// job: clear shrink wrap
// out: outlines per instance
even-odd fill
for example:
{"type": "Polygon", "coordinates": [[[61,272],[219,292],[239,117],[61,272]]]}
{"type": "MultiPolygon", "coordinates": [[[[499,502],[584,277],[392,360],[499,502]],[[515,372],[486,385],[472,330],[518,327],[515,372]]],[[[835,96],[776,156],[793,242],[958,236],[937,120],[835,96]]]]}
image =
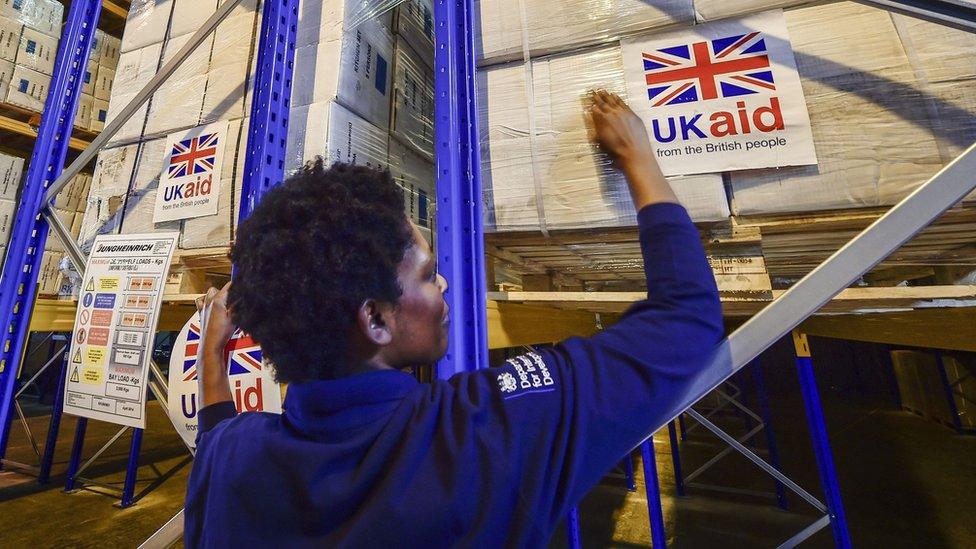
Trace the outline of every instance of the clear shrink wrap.
{"type": "Polygon", "coordinates": [[[0,16],[16,21],[25,26],[39,31],[52,38],[59,38],[61,34],[61,27],[64,14],[64,4],[57,0],[0,0],[0,16]]]}
{"type": "Polygon", "coordinates": [[[767,10],[792,8],[812,3],[816,0],[694,0],[694,8],[699,22],[704,22],[733,17],[743,16],[767,10]]]}
{"type": "Polygon", "coordinates": [[[407,42],[432,69],[434,52],[433,43],[434,24],[433,19],[433,9],[431,0],[403,0],[397,7],[394,13],[394,28],[396,34],[407,42]]]}
{"type": "Polygon", "coordinates": [[[16,64],[44,74],[48,76],[52,75],[59,42],[59,38],[48,36],[39,30],[25,26],[21,32],[20,39],[15,61],[16,64]]]}
{"type": "Polygon", "coordinates": [[[849,2],[786,11],[786,16],[805,95],[820,165],[766,170],[731,172],[733,213],[745,215],[799,212],[892,205],[907,195],[976,139],[976,83],[973,58],[974,44],[972,35],[930,23],[912,22],[882,10],[849,2]]]}
{"type": "MultiPolygon", "coordinates": [[[[592,88],[604,88],[626,97],[619,46],[614,45],[575,53],[534,59],[529,67],[521,63],[490,67],[479,71],[478,86],[482,173],[488,228],[501,231],[626,226],[636,223],[636,216],[625,181],[605,156],[597,152],[588,135],[584,112],[585,96],[592,88]]],[[[689,210],[694,220],[701,222],[717,221],[728,217],[729,211],[721,174],[706,175],[670,179],[679,199],[689,210]]]]}
{"type": "Polygon", "coordinates": [[[291,173],[306,163],[320,156],[327,164],[342,162],[382,169],[388,168],[389,135],[387,131],[372,124],[334,101],[325,101],[302,107],[292,107],[286,148],[287,156],[285,167],[286,173],[291,173]]]}
{"type": "Polygon", "coordinates": [[[491,64],[534,56],[563,52],[582,47],[608,43],[621,37],[672,25],[694,23],[695,17],[692,0],[660,0],[652,2],[644,0],[476,0],[475,33],[475,49],[482,64],[491,64]]]}
{"type": "Polygon", "coordinates": [[[429,160],[433,160],[433,112],[434,94],[433,71],[424,61],[423,57],[414,50],[402,39],[398,39],[396,47],[395,72],[393,88],[393,114],[391,132],[393,136],[410,145],[429,160]]]}

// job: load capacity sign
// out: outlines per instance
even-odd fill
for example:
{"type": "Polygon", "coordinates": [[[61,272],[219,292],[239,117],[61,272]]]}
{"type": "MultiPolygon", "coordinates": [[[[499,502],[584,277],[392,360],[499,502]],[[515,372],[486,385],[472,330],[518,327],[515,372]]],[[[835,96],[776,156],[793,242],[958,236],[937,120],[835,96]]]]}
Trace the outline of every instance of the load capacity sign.
{"type": "Polygon", "coordinates": [[[64,395],[64,411],[79,416],[144,429],[147,377],[163,293],[163,285],[177,241],[178,233],[155,233],[141,235],[101,235],[96,238],[84,272],[69,356],[68,373],[64,395]]]}
{"type": "MultiPolygon", "coordinates": [[[[261,347],[248,335],[237,329],[225,348],[225,360],[230,386],[238,412],[266,412],[281,413],[281,396],[280,387],[275,381],[270,366],[264,362],[261,347]]],[[[198,394],[198,362],[202,337],[201,330],[200,313],[195,313],[180,332],[174,344],[170,361],[168,391],[169,396],[168,403],[170,416],[174,425],[188,446],[195,447],[198,421],[197,414],[201,406],[198,394]]]]}
{"type": "Polygon", "coordinates": [[[168,136],[165,158],[157,192],[153,219],[155,223],[192,218],[217,214],[220,190],[221,170],[227,138],[227,122],[220,122],[195,128],[168,136]]]}
{"type": "Polygon", "coordinates": [[[744,18],[699,25],[685,30],[623,40],[621,46],[630,105],[644,121],[662,171],[668,176],[787,166],[816,164],[817,160],[807,110],[783,13],[779,9],[744,18]]]}

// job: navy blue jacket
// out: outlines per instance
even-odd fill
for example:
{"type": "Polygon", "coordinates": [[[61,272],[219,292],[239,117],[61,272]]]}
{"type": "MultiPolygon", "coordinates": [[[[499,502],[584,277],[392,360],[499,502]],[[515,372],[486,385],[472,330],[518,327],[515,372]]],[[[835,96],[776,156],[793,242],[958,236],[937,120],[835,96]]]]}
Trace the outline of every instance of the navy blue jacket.
{"type": "Polygon", "coordinates": [[[697,232],[683,207],[656,203],[637,214],[647,280],[649,299],[636,303],[617,324],[590,338],[572,338],[553,348],[517,357],[496,368],[459,374],[446,381],[420,385],[411,375],[393,370],[377,371],[336,380],[290,384],[281,415],[258,413],[235,414],[230,402],[201,410],[201,432],[185,503],[185,540],[187,547],[205,546],[538,547],[546,544],[560,521],[617,461],[676,413],[677,401],[688,391],[722,337],[723,329],[717,289],[697,232]]]}

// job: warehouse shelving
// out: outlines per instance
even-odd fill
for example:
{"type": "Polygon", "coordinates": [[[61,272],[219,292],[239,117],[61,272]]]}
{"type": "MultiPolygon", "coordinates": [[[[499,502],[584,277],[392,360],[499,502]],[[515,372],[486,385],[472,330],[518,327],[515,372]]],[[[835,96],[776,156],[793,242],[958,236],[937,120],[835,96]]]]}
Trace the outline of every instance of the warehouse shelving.
{"type": "MultiPolygon", "coordinates": [[[[474,85],[476,71],[473,47],[473,2],[469,0],[435,0],[435,126],[439,266],[452,287],[447,295],[453,314],[450,353],[437,369],[440,377],[487,366],[487,348],[554,341],[566,335],[592,333],[634,298],[634,294],[593,298],[591,294],[537,296],[512,293],[486,294],[485,248],[481,210],[480,163],[474,85]]],[[[80,72],[102,4],[95,0],[73,1],[59,51],[46,114],[42,119],[0,286],[0,323],[9,326],[0,358],[0,441],[7,437],[19,361],[29,329],[67,327],[72,305],[33,300],[40,254],[50,226],[64,241],[72,260],[83,269],[83,256],[45,205],[81,167],[87,164],[112,134],[212,29],[240,0],[226,0],[186,45],[62,174],[80,82],[80,72]]],[[[932,319],[932,310],[972,318],[971,309],[914,309],[917,301],[972,300],[973,287],[908,288],[876,290],[848,287],[966,195],[976,184],[970,177],[976,168],[976,150],[974,146],[891,210],[852,229],[865,230],[784,292],[761,289],[760,295],[726,301],[753,315],[729,336],[681,408],[689,407],[826,304],[849,309],[909,307],[932,319]]],[[[297,15],[298,0],[265,1],[244,184],[243,219],[265,191],[281,179],[297,15]]],[[[805,336],[797,331],[797,363],[826,502],[819,501],[695,411],[688,412],[726,442],[825,514],[786,543],[793,546],[829,524],[839,547],[850,545],[805,336]]],[[[976,29],[976,8],[952,1],[923,3],[893,0],[867,3],[900,10],[970,30],[976,29]]],[[[496,246],[488,251],[538,274],[551,271],[544,263],[496,246]]],[[[177,515],[147,545],[162,546],[178,536],[183,521],[177,515]]],[[[840,333],[831,320],[842,317],[813,317],[800,330],[810,333],[840,333]]],[[[173,316],[190,311],[186,298],[171,300],[173,316]]],[[[660,521],[652,531],[656,540],[664,539],[660,521]]],[[[134,436],[130,472],[139,450],[134,436]]],[[[909,311],[902,311],[884,314],[888,320],[909,311]]],[[[882,340],[884,330],[872,330],[882,340]]]]}

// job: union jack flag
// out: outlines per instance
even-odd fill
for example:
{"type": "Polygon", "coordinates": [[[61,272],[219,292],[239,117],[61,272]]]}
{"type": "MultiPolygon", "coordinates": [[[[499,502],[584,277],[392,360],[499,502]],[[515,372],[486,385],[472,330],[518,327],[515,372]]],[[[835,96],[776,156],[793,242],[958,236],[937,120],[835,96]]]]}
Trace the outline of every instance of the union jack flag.
{"type": "Polygon", "coordinates": [[[169,177],[180,177],[207,172],[213,170],[216,160],[217,147],[219,139],[217,133],[211,133],[173,143],[169,168],[169,177]]]}
{"type": "Polygon", "coordinates": [[[766,90],[776,90],[764,39],[759,31],[657,50],[652,53],[643,53],[643,62],[648,92],[648,99],[656,106],[669,105],[751,94],[766,90]]]}
{"type": "MultiPolygon", "coordinates": [[[[258,373],[263,369],[263,357],[261,348],[251,337],[238,330],[227,344],[224,352],[225,362],[229,362],[229,375],[236,375],[258,373]]],[[[192,381],[197,379],[197,362],[200,338],[200,329],[198,324],[191,323],[185,348],[183,368],[184,381],[192,381]]]]}

